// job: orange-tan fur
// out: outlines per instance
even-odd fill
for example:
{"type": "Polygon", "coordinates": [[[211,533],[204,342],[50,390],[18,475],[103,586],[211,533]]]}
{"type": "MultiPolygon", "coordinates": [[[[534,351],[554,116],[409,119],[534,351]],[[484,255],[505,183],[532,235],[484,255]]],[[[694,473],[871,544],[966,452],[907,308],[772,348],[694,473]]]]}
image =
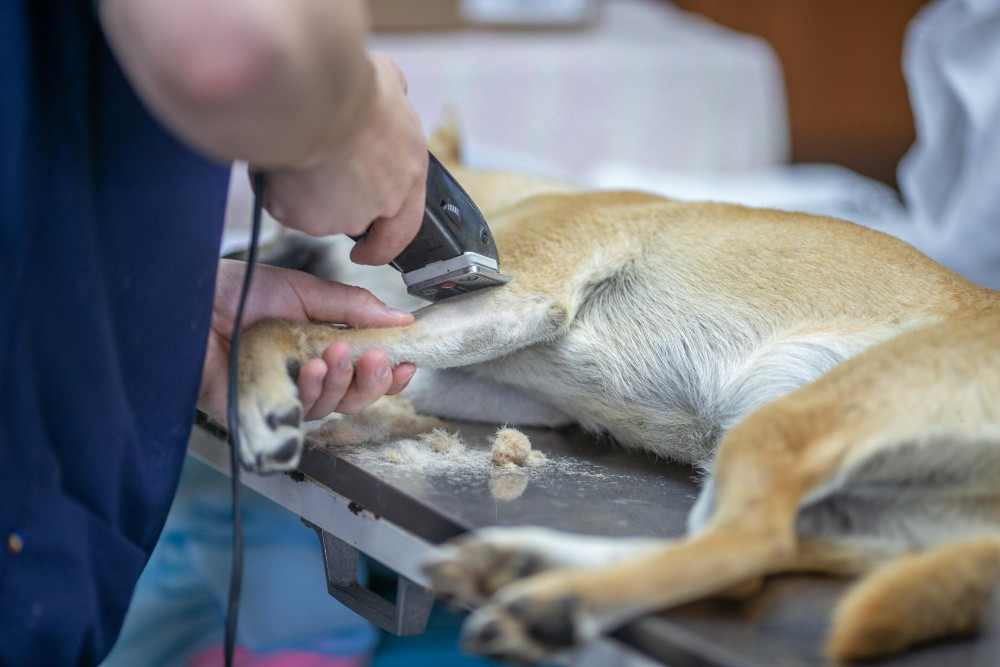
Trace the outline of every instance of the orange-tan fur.
{"type": "Polygon", "coordinates": [[[638,614],[729,591],[750,591],[766,574],[802,570],[866,575],[836,612],[827,650],[832,657],[851,660],[896,651],[939,636],[973,632],[1000,573],[1000,316],[999,293],[972,284],[893,238],[837,220],[715,203],[684,203],[635,192],[575,192],[567,186],[515,176],[466,170],[458,163],[448,134],[436,136],[437,151],[488,216],[510,285],[444,301],[418,312],[415,325],[391,330],[358,330],[270,321],[247,331],[240,369],[243,421],[259,439],[243,457],[250,464],[291,436],[301,441],[297,423],[268,428],[268,415],[287,415],[298,405],[286,364],[311,359],[335,338],[350,341],[355,356],[371,347],[384,347],[393,362],[409,361],[437,370],[438,390],[413,395],[418,406],[441,416],[458,416],[433,398],[458,382],[466,394],[503,396],[516,415],[482,415],[500,421],[531,423],[579,422],[620,442],[704,467],[709,475],[683,540],[609,543],[534,529],[492,530],[459,539],[426,568],[436,588],[479,607],[466,624],[465,641],[474,650],[537,661],[638,614]],[[517,553],[530,553],[538,567],[519,571],[517,553]],[[658,400],[658,387],[679,385],[658,400]]]}

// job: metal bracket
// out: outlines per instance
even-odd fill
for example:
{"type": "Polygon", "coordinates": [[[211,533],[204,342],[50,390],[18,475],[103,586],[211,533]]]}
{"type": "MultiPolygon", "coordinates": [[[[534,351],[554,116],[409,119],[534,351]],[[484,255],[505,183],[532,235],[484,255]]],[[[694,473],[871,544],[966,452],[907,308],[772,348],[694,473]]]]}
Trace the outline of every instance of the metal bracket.
{"type": "Polygon", "coordinates": [[[398,575],[396,602],[392,603],[360,584],[357,579],[359,550],[304,518],[300,518],[302,523],[315,531],[320,541],[329,594],[350,609],[373,623],[380,628],[397,635],[406,636],[418,635],[424,632],[434,600],[424,588],[402,575],[398,575]]]}

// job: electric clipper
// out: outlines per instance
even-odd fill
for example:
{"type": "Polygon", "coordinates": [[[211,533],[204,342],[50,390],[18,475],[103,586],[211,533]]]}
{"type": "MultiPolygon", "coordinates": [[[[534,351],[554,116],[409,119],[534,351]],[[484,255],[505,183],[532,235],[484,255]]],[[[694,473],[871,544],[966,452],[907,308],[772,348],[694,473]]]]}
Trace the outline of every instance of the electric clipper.
{"type": "Polygon", "coordinates": [[[476,205],[455,179],[433,155],[429,153],[425,208],[421,227],[415,238],[390,264],[401,272],[409,294],[434,302],[460,294],[507,283],[511,279],[499,272],[497,248],[486,222],[476,205]]]}

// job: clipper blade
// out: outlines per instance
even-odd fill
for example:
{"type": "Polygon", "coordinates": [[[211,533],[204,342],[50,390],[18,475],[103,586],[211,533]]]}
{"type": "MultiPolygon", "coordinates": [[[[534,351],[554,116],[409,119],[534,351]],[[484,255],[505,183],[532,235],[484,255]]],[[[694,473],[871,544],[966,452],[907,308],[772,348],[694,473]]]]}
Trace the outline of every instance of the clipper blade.
{"type": "Polygon", "coordinates": [[[409,293],[420,298],[434,302],[453,296],[507,283],[511,279],[499,271],[496,262],[490,258],[471,252],[467,252],[462,255],[449,260],[438,261],[422,268],[403,274],[403,278],[409,293]]]}

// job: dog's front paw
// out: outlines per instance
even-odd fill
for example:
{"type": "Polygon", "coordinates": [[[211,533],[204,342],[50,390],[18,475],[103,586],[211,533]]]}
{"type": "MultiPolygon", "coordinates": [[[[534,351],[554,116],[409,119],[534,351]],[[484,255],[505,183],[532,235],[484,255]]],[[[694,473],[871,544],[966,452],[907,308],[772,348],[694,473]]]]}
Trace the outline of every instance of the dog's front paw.
{"type": "Polygon", "coordinates": [[[301,426],[303,410],[297,395],[297,388],[290,375],[284,375],[267,382],[249,382],[240,386],[239,411],[241,434],[240,458],[246,468],[259,472],[271,472],[292,469],[298,465],[302,453],[304,438],[301,426]]]}
{"type": "Polygon", "coordinates": [[[442,598],[472,607],[483,603],[498,590],[510,583],[555,568],[575,569],[601,566],[663,547],[663,541],[640,538],[606,538],[578,535],[537,527],[493,527],[457,538],[440,548],[434,557],[422,565],[434,589],[442,598]]]}
{"type": "Polygon", "coordinates": [[[537,529],[513,529],[493,528],[457,538],[441,548],[433,558],[422,564],[422,568],[430,580],[433,590],[442,600],[472,607],[482,604],[501,588],[511,582],[538,573],[555,565],[551,558],[537,548],[532,548],[531,540],[525,538],[537,529]]]}
{"type": "Polygon", "coordinates": [[[523,662],[538,662],[550,659],[553,655],[584,643],[597,635],[597,625],[590,616],[578,595],[564,593],[549,595],[545,593],[544,575],[537,578],[514,584],[499,593],[495,601],[478,609],[471,614],[462,628],[461,641],[465,650],[495,658],[523,662]]]}

